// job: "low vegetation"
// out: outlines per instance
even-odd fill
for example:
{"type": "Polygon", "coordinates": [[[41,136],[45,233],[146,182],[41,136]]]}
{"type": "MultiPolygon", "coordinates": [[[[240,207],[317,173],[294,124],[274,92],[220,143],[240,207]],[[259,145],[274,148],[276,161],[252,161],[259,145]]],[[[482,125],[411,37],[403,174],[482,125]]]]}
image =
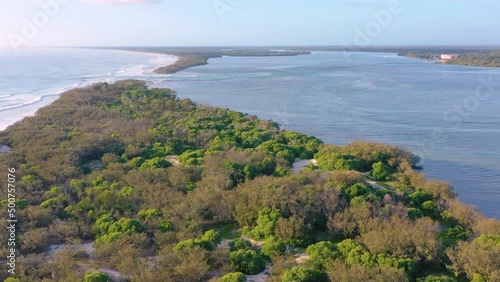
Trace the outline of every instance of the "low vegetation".
{"type": "MultiPolygon", "coordinates": [[[[458,201],[448,183],[428,179],[418,171],[418,157],[396,146],[358,141],[345,146],[326,145],[313,136],[280,129],[276,123],[226,109],[195,105],[191,100],[180,100],[170,89],[149,89],[142,81],[121,81],[113,84],[101,83],[63,93],[60,99],[0,133],[0,144],[8,145],[13,150],[0,156],[0,171],[16,168],[17,215],[19,220],[17,277],[5,281],[59,281],[209,281],[247,281],[247,276],[263,272],[269,281],[496,281],[500,278],[500,221],[493,219],[486,219],[474,209],[458,201]],[[93,242],[92,257],[84,252],[65,248],[55,252],[47,252],[49,245],[79,246],[83,242],[93,242]],[[309,165],[299,174],[292,174],[291,167],[296,158],[317,159],[317,166],[309,165]]],[[[6,236],[0,239],[2,258],[8,254],[6,236]]],[[[1,201],[1,224],[6,225],[6,202],[1,201]]]]}
{"type": "Polygon", "coordinates": [[[204,65],[208,64],[208,61],[209,57],[197,56],[186,56],[184,57],[180,57],[177,61],[170,65],[162,67],[159,68],[154,71],[155,73],[164,74],[168,74],[175,73],[182,70],[192,67],[197,66],[204,65]]]}
{"type": "Polygon", "coordinates": [[[446,64],[452,64],[472,66],[493,67],[500,67],[500,52],[494,52],[496,53],[480,54],[467,54],[459,57],[459,58],[447,61],[446,64]]]}

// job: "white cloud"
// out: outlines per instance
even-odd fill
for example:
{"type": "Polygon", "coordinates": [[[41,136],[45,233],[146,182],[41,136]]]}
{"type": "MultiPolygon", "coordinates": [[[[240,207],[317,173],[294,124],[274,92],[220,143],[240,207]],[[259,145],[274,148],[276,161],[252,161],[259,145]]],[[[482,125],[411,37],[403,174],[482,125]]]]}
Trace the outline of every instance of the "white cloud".
{"type": "Polygon", "coordinates": [[[82,0],[82,1],[87,3],[104,4],[138,4],[155,3],[162,2],[159,0],[82,0]]]}

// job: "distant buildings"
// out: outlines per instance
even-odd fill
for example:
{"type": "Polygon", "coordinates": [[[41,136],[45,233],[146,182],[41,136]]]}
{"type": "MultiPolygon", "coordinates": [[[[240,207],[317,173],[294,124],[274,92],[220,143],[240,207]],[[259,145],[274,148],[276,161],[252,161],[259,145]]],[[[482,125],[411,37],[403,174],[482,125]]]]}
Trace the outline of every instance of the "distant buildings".
{"type": "Polygon", "coordinates": [[[457,59],[459,57],[458,54],[441,54],[440,58],[442,59],[440,60],[448,60],[457,59]]]}

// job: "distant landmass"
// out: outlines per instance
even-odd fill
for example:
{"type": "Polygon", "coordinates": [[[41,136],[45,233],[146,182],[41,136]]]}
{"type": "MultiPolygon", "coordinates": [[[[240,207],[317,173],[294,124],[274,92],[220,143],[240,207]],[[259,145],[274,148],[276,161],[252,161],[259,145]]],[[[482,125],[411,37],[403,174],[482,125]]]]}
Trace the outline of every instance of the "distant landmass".
{"type": "Polygon", "coordinates": [[[132,51],[162,53],[178,56],[179,60],[174,64],[156,69],[155,72],[161,74],[171,74],[192,67],[207,64],[209,59],[225,56],[290,56],[307,55],[314,51],[333,51],[356,52],[370,52],[393,53],[411,58],[416,58],[436,61],[436,63],[473,66],[488,67],[500,67],[500,47],[465,47],[443,46],[432,47],[418,46],[407,46],[393,47],[389,46],[367,47],[345,46],[283,46],[261,47],[231,47],[226,47],[107,47],[104,49],[114,49],[132,51]]]}

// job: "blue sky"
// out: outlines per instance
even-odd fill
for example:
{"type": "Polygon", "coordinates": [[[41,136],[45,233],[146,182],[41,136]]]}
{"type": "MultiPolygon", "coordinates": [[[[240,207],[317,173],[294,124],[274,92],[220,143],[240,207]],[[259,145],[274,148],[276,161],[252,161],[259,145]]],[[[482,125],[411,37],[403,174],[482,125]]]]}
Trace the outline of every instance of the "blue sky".
{"type": "Polygon", "coordinates": [[[199,45],[389,45],[500,45],[500,19],[500,0],[318,0],[312,1],[290,0],[27,0],[17,1],[0,1],[0,47],[15,44],[22,46],[176,46],[199,45]],[[52,3],[49,9],[44,9],[40,3],[52,3]],[[30,30],[30,24],[36,27],[30,30]]]}

